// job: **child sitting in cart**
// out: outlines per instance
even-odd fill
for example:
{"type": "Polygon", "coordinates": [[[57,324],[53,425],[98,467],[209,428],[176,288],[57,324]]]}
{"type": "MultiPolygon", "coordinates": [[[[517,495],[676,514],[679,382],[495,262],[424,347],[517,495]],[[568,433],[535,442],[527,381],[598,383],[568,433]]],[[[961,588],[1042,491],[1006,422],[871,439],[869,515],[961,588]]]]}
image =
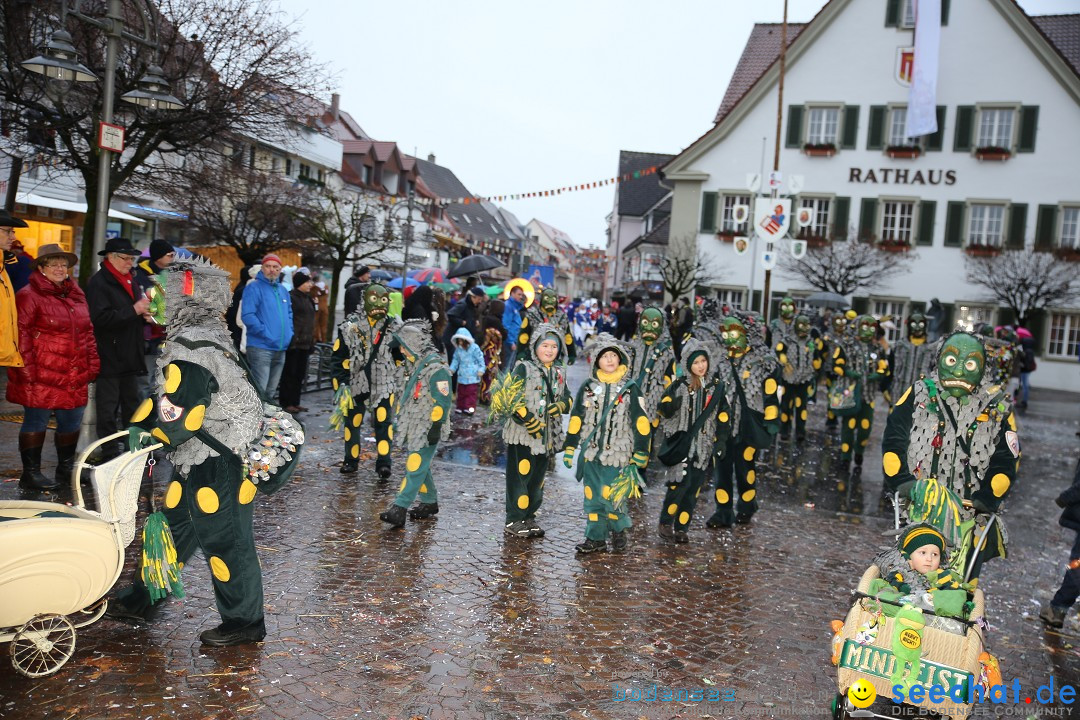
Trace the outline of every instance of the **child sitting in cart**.
{"type": "Polygon", "coordinates": [[[908,527],[900,536],[897,546],[879,554],[874,561],[881,573],[881,578],[872,582],[870,594],[890,604],[901,605],[908,603],[933,612],[940,617],[965,617],[970,610],[969,597],[970,584],[964,582],[958,573],[941,564],[948,559],[944,535],[931,525],[920,524],[908,527]]]}

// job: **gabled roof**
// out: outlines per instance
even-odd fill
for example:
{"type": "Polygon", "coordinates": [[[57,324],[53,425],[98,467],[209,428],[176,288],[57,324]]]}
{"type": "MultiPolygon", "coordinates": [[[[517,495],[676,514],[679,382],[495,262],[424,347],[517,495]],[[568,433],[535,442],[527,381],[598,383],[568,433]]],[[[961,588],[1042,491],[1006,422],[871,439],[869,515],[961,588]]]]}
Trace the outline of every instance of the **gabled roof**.
{"type": "Polygon", "coordinates": [[[642,245],[658,245],[665,246],[669,244],[670,221],[670,214],[660,222],[656,224],[650,232],[643,235],[633,241],[625,248],[624,253],[629,251],[642,245]]]}
{"type": "MultiPolygon", "coordinates": [[[[732,76],[721,104],[717,112],[714,122],[718,123],[742,98],[779,56],[781,47],[782,23],[755,23],[736,68],[732,76]]],[[[787,44],[790,47],[807,23],[787,23],[787,44]]]]}
{"type": "MultiPolygon", "coordinates": [[[[617,215],[640,217],[665,194],[671,191],[660,186],[660,177],[656,173],[622,182],[617,186],[618,200],[617,215]]],[[[661,167],[673,158],[673,154],[629,151],[623,150],[619,156],[619,177],[652,167],[661,167]]]]}
{"type": "MultiPolygon", "coordinates": [[[[503,245],[511,246],[515,245],[515,236],[479,202],[461,203],[454,202],[446,205],[444,213],[461,235],[497,242],[503,245]]],[[[445,200],[468,197],[472,197],[472,193],[467,189],[450,169],[421,158],[414,158],[421,179],[437,197],[445,200]]]]}
{"type": "Polygon", "coordinates": [[[536,223],[543,232],[557,244],[568,245],[571,250],[576,250],[576,247],[571,238],[567,233],[539,220],[534,218],[531,222],[536,223]]]}
{"type": "Polygon", "coordinates": [[[421,158],[416,158],[419,173],[431,190],[438,196],[445,199],[467,197],[473,196],[451,170],[421,158]]]}
{"type": "Polygon", "coordinates": [[[1033,23],[1058,51],[1075,72],[1080,76],[1080,14],[1062,14],[1058,15],[1028,16],[1033,23]]]}

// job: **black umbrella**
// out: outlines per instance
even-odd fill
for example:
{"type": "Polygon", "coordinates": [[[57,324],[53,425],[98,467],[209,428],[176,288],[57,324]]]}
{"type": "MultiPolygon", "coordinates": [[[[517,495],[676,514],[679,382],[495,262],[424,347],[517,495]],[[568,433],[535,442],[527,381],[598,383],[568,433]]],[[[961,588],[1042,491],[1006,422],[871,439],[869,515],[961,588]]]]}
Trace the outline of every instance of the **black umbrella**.
{"type": "Polygon", "coordinates": [[[832,292],[822,291],[811,294],[803,300],[807,305],[835,309],[840,309],[847,308],[849,304],[847,300],[842,296],[832,292]]]}
{"type": "Polygon", "coordinates": [[[447,275],[450,278],[466,276],[492,269],[505,266],[504,262],[486,255],[471,255],[462,259],[451,268],[447,275]]]}
{"type": "Polygon", "coordinates": [[[400,276],[381,269],[371,270],[370,276],[373,281],[388,281],[400,276]]]}

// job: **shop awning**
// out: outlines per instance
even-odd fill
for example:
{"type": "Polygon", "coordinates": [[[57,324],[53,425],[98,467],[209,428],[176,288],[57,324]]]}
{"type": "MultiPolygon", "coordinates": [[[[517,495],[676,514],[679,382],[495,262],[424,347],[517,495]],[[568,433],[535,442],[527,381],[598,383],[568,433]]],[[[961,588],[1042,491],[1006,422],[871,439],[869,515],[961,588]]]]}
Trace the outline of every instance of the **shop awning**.
{"type": "MultiPolygon", "coordinates": [[[[88,209],[87,203],[75,202],[39,195],[34,193],[25,193],[17,192],[15,202],[24,204],[85,214],[88,209]]],[[[136,216],[110,208],[108,214],[110,218],[128,221],[144,225],[145,220],[136,216]]]]}

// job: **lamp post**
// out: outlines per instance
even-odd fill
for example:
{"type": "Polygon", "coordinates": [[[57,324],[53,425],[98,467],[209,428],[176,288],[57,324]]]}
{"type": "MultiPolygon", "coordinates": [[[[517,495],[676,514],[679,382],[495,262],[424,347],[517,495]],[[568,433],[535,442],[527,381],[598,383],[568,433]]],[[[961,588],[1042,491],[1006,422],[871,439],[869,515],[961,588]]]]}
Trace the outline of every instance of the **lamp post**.
{"type": "Polygon", "coordinates": [[[391,216],[402,207],[407,208],[406,219],[403,230],[404,238],[404,252],[401,277],[402,277],[401,290],[404,296],[407,280],[407,276],[409,260],[409,250],[413,234],[413,216],[415,193],[411,188],[408,193],[406,205],[398,205],[390,211],[391,216]]]}
{"type": "MultiPolygon", "coordinates": [[[[112,155],[123,150],[123,129],[112,125],[117,61],[121,40],[128,40],[158,53],[160,49],[157,39],[157,15],[150,0],[135,0],[134,5],[142,18],[143,36],[125,31],[121,0],[108,0],[105,16],[99,19],[81,11],[82,0],[75,0],[70,10],[67,0],[62,0],[60,22],[61,26],[41,48],[41,54],[20,64],[23,68],[52,80],[79,82],[98,81],[97,75],[78,61],[78,55],[70,34],[62,27],[70,16],[104,31],[106,37],[106,54],[102,85],[102,101],[100,121],[98,125],[98,181],[95,203],[95,219],[91,254],[83,248],[80,277],[88,277],[92,268],[92,257],[104,247],[107,219],[111,195],[110,174],[112,155]],[[111,132],[114,138],[110,141],[104,140],[111,132]]],[[[181,109],[184,103],[170,94],[169,86],[158,63],[150,63],[137,88],[121,95],[120,100],[153,110],[163,109],[170,110],[181,109]]]]}

